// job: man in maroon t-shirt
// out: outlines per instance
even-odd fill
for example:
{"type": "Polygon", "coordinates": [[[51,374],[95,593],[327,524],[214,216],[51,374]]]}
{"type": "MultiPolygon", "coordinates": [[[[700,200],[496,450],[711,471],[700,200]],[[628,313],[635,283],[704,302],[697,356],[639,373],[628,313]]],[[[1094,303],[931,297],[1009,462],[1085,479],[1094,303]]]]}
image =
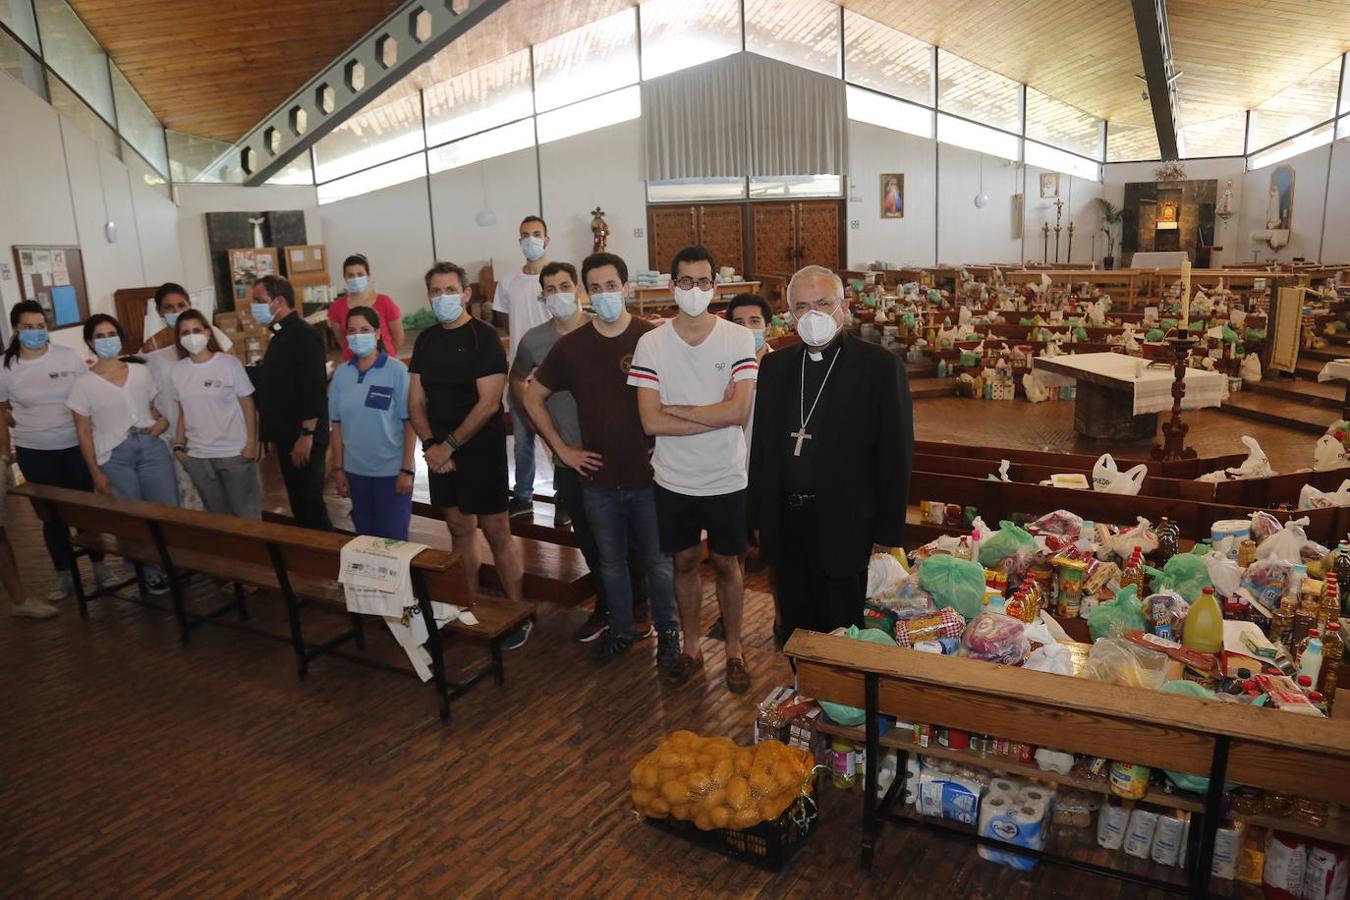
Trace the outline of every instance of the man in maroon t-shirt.
{"type": "Polygon", "coordinates": [[[600,662],[625,652],[636,641],[628,565],[628,540],[633,540],[646,573],[651,606],[658,634],[658,665],[663,671],[680,655],[680,632],[676,617],[672,560],[660,552],[650,453],[651,444],[638,415],[635,389],[627,385],[627,374],[639,337],[654,327],[626,311],[627,265],[618,255],[597,252],[582,262],[582,279],[597,317],[591,322],[561,337],[535,372],[525,394],[525,407],[540,433],[561,462],[583,476],[583,505],[595,535],[609,610],[609,629],[592,654],[600,662]],[[571,391],[576,401],[583,447],[571,446],[562,439],[544,403],[553,391],[571,391]]]}

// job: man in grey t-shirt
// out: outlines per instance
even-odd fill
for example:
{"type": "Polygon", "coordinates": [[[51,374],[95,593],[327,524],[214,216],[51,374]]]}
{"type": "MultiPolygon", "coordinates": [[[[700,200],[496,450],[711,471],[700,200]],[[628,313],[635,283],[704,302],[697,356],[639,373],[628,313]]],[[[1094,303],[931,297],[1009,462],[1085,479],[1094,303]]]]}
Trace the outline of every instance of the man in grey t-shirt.
{"type": "MultiPolygon", "coordinates": [[[[576,269],[568,263],[550,261],[541,271],[542,303],[551,315],[551,320],[530,329],[521,337],[509,375],[510,389],[516,400],[512,415],[526,415],[523,397],[527,381],[541,364],[560,337],[586,324],[590,319],[579,302],[576,269]]],[[[578,545],[594,577],[597,596],[593,612],[574,634],[576,640],[587,644],[601,636],[606,627],[608,607],[604,593],[597,545],[582,503],[582,475],[554,456],[555,525],[565,525],[569,516],[578,545]]],[[[570,391],[556,391],[547,398],[546,407],[562,440],[575,448],[583,445],[575,398],[570,391]]],[[[630,553],[629,570],[632,583],[637,637],[648,637],[653,633],[646,598],[645,574],[634,554],[630,553]]]]}

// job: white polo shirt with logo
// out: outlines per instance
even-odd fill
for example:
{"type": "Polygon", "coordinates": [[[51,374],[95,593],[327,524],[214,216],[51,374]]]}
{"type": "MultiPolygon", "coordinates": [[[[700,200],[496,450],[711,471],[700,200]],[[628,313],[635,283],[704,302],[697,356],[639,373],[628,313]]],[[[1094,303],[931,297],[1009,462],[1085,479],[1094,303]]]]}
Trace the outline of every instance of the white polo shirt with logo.
{"type": "MultiPolygon", "coordinates": [[[[758,368],[752,331],[719,317],[711,333],[697,346],[689,346],[669,322],[643,335],[638,342],[628,377],[629,386],[658,389],[663,406],[706,406],[723,402],[729,382],[757,379],[758,368]]],[[[700,434],[683,436],[656,436],[653,463],[655,482],[669,491],[692,496],[717,496],[745,489],[748,485],[746,436],[742,426],[728,426],[700,434]]]]}

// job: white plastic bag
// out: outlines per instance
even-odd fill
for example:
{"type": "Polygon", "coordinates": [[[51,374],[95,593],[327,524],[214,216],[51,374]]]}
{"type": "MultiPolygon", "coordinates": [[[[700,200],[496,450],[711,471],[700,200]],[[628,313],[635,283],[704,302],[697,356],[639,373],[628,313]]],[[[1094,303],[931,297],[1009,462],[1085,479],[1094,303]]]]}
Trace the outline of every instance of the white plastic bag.
{"type": "Polygon", "coordinates": [[[1300,492],[1298,509],[1302,510],[1350,506],[1350,479],[1346,479],[1336,491],[1325,492],[1310,484],[1305,484],[1300,492]]]}
{"type": "Polygon", "coordinates": [[[1350,459],[1350,454],[1347,454],[1341,442],[1331,435],[1325,433],[1317,441],[1314,452],[1314,471],[1324,471],[1337,468],[1345,467],[1350,459]]]}
{"type": "Polygon", "coordinates": [[[1240,466],[1211,472],[1201,476],[1195,480],[1204,482],[1221,482],[1227,480],[1239,480],[1269,477],[1274,474],[1266,454],[1254,438],[1244,435],[1241,439],[1242,444],[1248,448],[1248,457],[1240,466]]]}
{"type": "Polygon", "coordinates": [[[1092,476],[1092,487],[1099,492],[1127,495],[1138,495],[1148,471],[1146,465],[1141,463],[1124,472],[1120,472],[1115,461],[1110,453],[1103,453],[1094,464],[1092,476]]]}
{"type": "Polygon", "coordinates": [[[1296,564],[1301,562],[1301,550],[1308,541],[1304,528],[1311,522],[1306,516],[1301,518],[1289,520],[1281,530],[1260,543],[1257,550],[1257,560],[1270,558],[1296,564]]]}
{"type": "MultiPolygon", "coordinates": [[[[1231,559],[1223,552],[1215,550],[1208,553],[1203,557],[1210,579],[1217,595],[1225,597],[1230,596],[1236,591],[1240,584],[1242,574],[1235,560],[1231,559]]],[[[1228,537],[1225,541],[1232,540],[1228,537]]]]}
{"type": "Polygon", "coordinates": [[[1050,389],[1044,385],[1038,377],[1035,371],[1023,375],[1022,381],[1025,394],[1028,401],[1035,403],[1049,401],[1051,394],[1050,389]]]}
{"type": "Polygon", "coordinates": [[[1240,376],[1243,382],[1250,384],[1259,383],[1262,379],[1262,373],[1260,361],[1256,354],[1249,353],[1244,356],[1240,366],[1240,376]]]}
{"type": "Polygon", "coordinates": [[[1104,546],[1122,560],[1128,561],[1135,548],[1139,548],[1146,555],[1154,552],[1158,546],[1158,538],[1148,519],[1143,517],[1137,517],[1137,522],[1133,527],[1123,530],[1109,539],[1104,546]]]}
{"type": "Polygon", "coordinates": [[[869,561],[868,568],[866,598],[871,599],[885,593],[893,592],[897,586],[907,575],[903,567],[895,557],[888,553],[874,553],[869,561]]]}

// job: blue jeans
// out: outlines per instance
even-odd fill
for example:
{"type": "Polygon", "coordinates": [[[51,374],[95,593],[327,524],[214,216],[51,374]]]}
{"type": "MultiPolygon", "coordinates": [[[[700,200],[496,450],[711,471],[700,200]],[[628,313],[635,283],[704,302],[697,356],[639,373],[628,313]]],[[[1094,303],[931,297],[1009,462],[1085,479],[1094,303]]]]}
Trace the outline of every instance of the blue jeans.
{"type": "MultiPolygon", "coordinates": [[[[92,478],[78,446],[57,450],[44,450],[16,447],[16,458],[24,478],[31,483],[93,492],[92,478]]],[[[72,569],[72,561],[67,551],[68,529],[53,521],[43,522],[43,538],[55,570],[66,571],[72,569]]],[[[89,553],[91,561],[102,562],[102,553],[89,553]]]]}
{"type": "Polygon", "coordinates": [[[348,471],[347,476],[352,504],[351,517],[357,534],[407,541],[411,514],[412,494],[400,495],[395,491],[398,476],[378,477],[356,475],[348,471]]]}
{"type": "Polygon", "coordinates": [[[509,395],[509,404],[513,426],[514,486],[513,495],[515,499],[528,501],[532,500],[535,476],[535,432],[530,426],[527,416],[523,410],[518,409],[513,395],[509,395]]]}
{"type": "Polygon", "coordinates": [[[610,490],[583,488],[584,510],[594,535],[600,559],[600,572],[609,606],[609,624],[612,636],[631,638],[634,633],[633,600],[628,563],[630,533],[635,544],[634,549],[645,570],[653,619],[658,629],[678,629],[672,559],[660,552],[654,489],[648,488],[610,490]]]}
{"type": "MultiPolygon", "coordinates": [[[[177,507],[179,498],[175,470],[168,445],[161,440],[144,433],[136,433],[129,436],[113,450],[109,459],[99,467],[109,480],[114,496],[177,507]]],[[[159,574],[159,569],[147,564],[144,571],[149,575],[159,574]]]]}

